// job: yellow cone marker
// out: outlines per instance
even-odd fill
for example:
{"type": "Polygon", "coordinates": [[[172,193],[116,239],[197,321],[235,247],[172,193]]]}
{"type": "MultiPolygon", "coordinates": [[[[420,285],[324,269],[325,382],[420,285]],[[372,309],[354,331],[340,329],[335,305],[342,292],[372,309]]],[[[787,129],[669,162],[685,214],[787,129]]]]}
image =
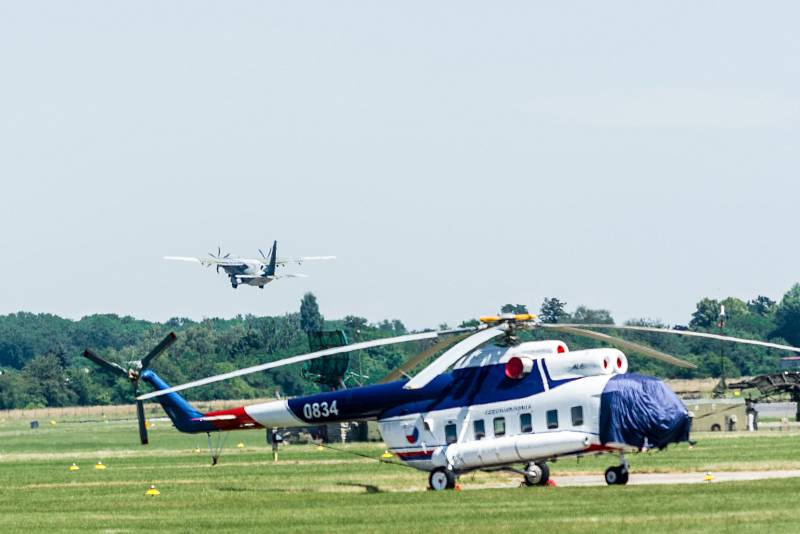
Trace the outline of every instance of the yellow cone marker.
{"type": "Polygon", "coordinates": [[[151,485],[145,493],[146,496],[156,496],[160,495],[160,491],[156,489],[155,485],[151,485]]]}
{"type": "Polygon", "coordinates": [[[54,426],[58,423],[54,420],[52,420],[48,423],[52,426],[54,426]]]}
{"type": "Polygon", "coordinates": [[[94,468],[97,470],[103,470],[107,468],[107,466],[101,462],[99,461],[95,464],[94,468]]]}
{"type": "Polygon", "coordinates": [[[386,451],[381,455],[381,458],[386,458],[384,459],[392,458],[393,456],[388,450],[384,450],[386,451]]]}
{"type": "Polygon", "coordinates": [[[244,444],[243,442],[239,442],[236,446],[237,448],[242,449],[246,446],[244,444]]]}
{"type": "Polygon", "coordinates": [[[80,469],[79,466],[76,465],[76,463],[71,464],[68,469],[70,471],[77,471],[80,469]]]}
{"type": "Polygon", "coordinates": [[[703,480],[706,482],[711,482],[714,478],[714,476],[710,473],[712,472],[706,472],[706,473],[703,480]]]}

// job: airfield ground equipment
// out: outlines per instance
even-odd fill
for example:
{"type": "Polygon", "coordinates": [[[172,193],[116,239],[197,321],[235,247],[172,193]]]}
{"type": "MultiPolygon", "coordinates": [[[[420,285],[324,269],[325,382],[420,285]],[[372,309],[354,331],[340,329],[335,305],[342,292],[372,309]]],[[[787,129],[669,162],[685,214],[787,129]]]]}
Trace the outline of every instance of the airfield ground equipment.
{"type": "Polygon", "coordinates": [[[714,399],[700,399],[686,400],[685,404],[692,414],[692,431],[731,431],[744,430],[746,422],[746,403],[742,398],[725,399],[716,398],[714,399]]]}
{"type": "Polygon", "coordinates": [[[751,378],[751,379],[729,384],[728,388],[741,390],[754,389],[758,391],[762,398],[768,399],[773,398],[779,395],[788,395],[793,402],[797,403],[796,420],[800,422],[800,371],[784,371],[780,373],[761,375],[751,378]]]}

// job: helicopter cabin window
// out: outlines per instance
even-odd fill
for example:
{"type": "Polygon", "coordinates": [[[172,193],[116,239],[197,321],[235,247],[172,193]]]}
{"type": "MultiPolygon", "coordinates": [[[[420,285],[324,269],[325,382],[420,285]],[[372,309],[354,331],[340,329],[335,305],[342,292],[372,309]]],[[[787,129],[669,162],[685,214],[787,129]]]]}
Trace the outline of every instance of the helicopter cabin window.
{"type": "Polygon", "coordinates": [[[493,420],[494,432],[495,437],[499,437],[504,435],[506,431],[505,418],[503,417],[498,417],[493,420]]]}
{"type": "Polygon", "coordinates": [[[457,433],[457,425],[454,423],[450,423],[445,426],[445,439],[447,444],[456,443],[458,438],[457,433]]]}
{"type": "Polygon", "coordinates": [[[559,427],[558,419],[558,410],[550,410],[546,412],[546,420],[548,429],[554,429],[559,427]]]}
{"type": "Polygon", "coordinates": [[[485,425],[483,419],[473,421],[474,436],[475,440],[479,440],[485,438],[485,425]]]}
{"type": "Polygon", "coordinates": [[[532,421],[532,417],[530,413],[521,413],[520,416],[520,431],[523,433],[531,433],[533,430],[532,421]]]}
{"type": "Polygon", "coordinates": [[[573,426],[579,426],[583,425],[584,420],[583,415],[583,406],[573,406],[571,409],[571,417],[573,426]]]}

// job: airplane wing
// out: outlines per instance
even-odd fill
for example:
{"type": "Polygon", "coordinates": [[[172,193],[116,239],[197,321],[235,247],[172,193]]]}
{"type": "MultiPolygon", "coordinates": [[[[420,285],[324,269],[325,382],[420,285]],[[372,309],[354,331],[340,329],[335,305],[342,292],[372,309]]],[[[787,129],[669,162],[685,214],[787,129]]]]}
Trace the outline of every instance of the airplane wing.
{"type": "Polygon", "coordinates": [[[256,275],[234,275],[240,280],[260,280],[266,283],[275,280],[285,278],[308,278],[308,275],[300,274],[283,274],[281,275],[272,275],[268,276],[256,275]]]}
{"type": "Polygon", "coordinates": [[[296,263],[299,265],[306,261],[317,261],[332,260],[336,259],[336,256],[309,256],[292,259],[280,258],[276,260],[276,265],[281,266],[286,266],[287,264],[296,263]]]}
{"type": "Polygon", "coordinates": [[[243,267],[247,265],[240,260],[234,259],[199,258],[195,257],[165,256],[165,260],[190,262],[197,263],[206,266],[218,265],[224,267],[243,267]]]}

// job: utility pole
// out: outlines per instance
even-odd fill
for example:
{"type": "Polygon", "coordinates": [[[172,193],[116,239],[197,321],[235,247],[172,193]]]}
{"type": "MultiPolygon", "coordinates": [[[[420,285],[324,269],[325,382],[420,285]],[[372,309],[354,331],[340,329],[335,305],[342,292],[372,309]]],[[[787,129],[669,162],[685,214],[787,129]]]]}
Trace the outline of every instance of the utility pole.
{"type": "MultiPolygon", "coordinates": [[[[724,343],[724,341],[720,340],[720,381],[714,389],[713,396],[716,398],[724,397],[727,387],[725,379],[724,343]]],[[[725,306],[721,304],[717,325],[720,335],[724,335],[724,331],[726,320],[725,306]]]]}

